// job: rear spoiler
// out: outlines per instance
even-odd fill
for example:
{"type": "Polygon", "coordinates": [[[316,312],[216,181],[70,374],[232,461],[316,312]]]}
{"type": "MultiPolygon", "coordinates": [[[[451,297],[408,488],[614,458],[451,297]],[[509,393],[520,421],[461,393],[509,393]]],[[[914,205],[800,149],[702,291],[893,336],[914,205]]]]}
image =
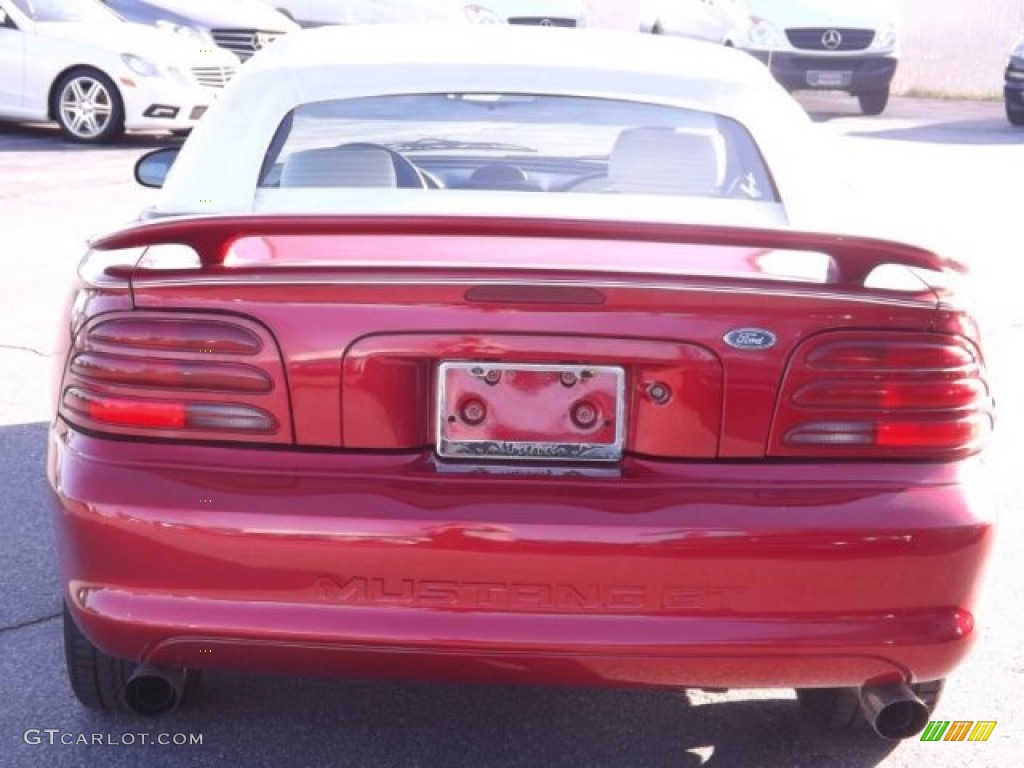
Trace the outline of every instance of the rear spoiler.
{"type": "Polygon", "coordinates": [[[111,250],[169,244],[185,245],[195,250],[204,266],[221,266],[232,243],[241,237],[300,235],[374,235],[491,237],[596,240],[744,247],[771,250],[794,250],[829,254],[837,267],[831,283],[853,288],[863,287],[868,275],[881,266],[896,265],[938,272],[967,272],[966,266],[956,260],[944,258],[927,249],[881,239],[793,230],[667,223],[485,217],[249,215],[171,218],[139,224],[93,240],[90,247],[95,250],[111,250]]]}

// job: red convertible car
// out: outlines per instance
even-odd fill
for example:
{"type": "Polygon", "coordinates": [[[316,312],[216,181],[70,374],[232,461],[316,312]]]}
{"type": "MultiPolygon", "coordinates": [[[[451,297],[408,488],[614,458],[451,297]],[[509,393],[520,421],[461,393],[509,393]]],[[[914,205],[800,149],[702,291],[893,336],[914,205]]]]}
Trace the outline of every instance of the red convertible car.
{"type": "Polygon", "coordinates": [[[823,231],[817,213],[836,204],[820,171],[815,129],[797,105],[748,56],[700,43],[559,29],[355,27],[296,32],[251,59],[181,148],[161,148],[139,161],[137,178],[163,190],[138,223],[92,241],[67,309],[49,451],[70,686],[86,707],[160,714],[179,704],[202,669],[578,685],[795,688],[804,714],[824,726],[871,724],[884,738],[907,738],[925,726],[945,679],[965,657],[976,631],[972,605],[992,536],[978,455],[992,426],[993,410],[978,333],[955,290],[958,266],[925,249],[849,232],[823,231]]]}

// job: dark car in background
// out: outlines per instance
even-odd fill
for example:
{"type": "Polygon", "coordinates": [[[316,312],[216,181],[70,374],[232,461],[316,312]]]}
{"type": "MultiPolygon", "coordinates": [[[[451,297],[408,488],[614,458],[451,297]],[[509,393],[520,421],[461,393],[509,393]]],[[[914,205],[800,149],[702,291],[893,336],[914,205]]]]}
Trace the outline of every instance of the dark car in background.
{"type": "Polygon", "coordinates": [[[1024,126],[1024,37],[1020,37],[1011,52],[1009,61],[1005,73],[1004,97],[1007,120],[1014,126],[1024,126]]]}
{"type": "Polygon", "coordinates": [[[104,3],[128,21],[161,27],[182,35],[211,42],[236,54],[243,62],[278,37],[299,27],[286,16],[258,0],[103,0],[104,3]]]}

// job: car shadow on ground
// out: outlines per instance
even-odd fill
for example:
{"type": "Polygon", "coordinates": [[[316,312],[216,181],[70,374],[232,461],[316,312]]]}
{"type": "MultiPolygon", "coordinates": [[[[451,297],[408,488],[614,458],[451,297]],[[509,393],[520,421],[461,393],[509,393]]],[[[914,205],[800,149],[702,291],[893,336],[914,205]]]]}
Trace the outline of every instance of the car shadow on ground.
{"type": "Polygon", "coordinates": [[[868,732],[839,736],[818,734],[801,720],[793,699],[756,699],[721,701],[692,707],[685,692],[393,683],[261,678],[238,675],[208,675],[192,710],[180,713],[200,727],[226,712],[252,729],[253,738],[258,738],[259,724],[282,723],[284,732],[306,731],[320,734],[303,755],[303,744],[264,743],[265,754],[294,759],[299,764],[316,764],[319,756],[344,748],[353,765],[377,764],[384,753],[387,765],[576,767],[581,766],[723,766],[830,766],[834,755],[842,754],[845,766],[875,766],[897,746],[868,732]],[[382,754],[380,743],[389,745],[382,754]]]}
{"type": "Polygon", "coordinates": [[[1005,118],[1001,101],[986,101],[954,102],[963,119],[949,120],[950,102],[928,99],[894,98],[889,108],[880,116],[863,116],[855,99],[835,94],[797,94],[798,100],[813,122],[820,124],[838,123],[844,127],[843,134],[849,136],[922,143],[957,145],[981,145],[1014,144],[1024,142],[1024,130],[1010,125],[1005,118]]]}
{"type": "Polygon", "coordinates": [[[55,124],[21,124],[0,122],[0,152],[13,152],[43,149],[47,151],[99,152],[115,150],[155,148],[178,145],[183,141],[183,137],[161,132],[127,133],[115,142],[97,145],[74,142],[65,138],[55,124]]]}
{"type": "Polygon", "coordinates": [[[1024,129],[1011,126],[1005,121],[986,119],[982,120],[968,120],[876,130],[849,130],[846,135],[854,137],[924,143],[971,146],[1024,144],[1024,129]]]}
{"type": "MultiPolygon", "coordinates": [[[[72,733],[200,735],[201,745],[155,750],[136,743],[112,751],[72,746],[62,748],[74,756],[74,766],[114,768],[155,763],[196,768],[224,765],[428,768],[688,768],[705,765],[715,768],[748,768],[756,766],[871,768],[880,764],[899,746],[866,732],[821,735],[801,721],[793,699],[745,699],[691,706],[683,692],[425,684],[263,677],[207,672],[195,703],[162,718],[112,716],[84,709],[71,698],[60,662],[43,670],[22,709],[14,701],[12,733],[40,723],[72,733]]],[[[34,629],[36,654],[57,659],[60,639],[59,621],[34,629]]],[[[18,746],[26,757],[41,753],[18,746]]]]}

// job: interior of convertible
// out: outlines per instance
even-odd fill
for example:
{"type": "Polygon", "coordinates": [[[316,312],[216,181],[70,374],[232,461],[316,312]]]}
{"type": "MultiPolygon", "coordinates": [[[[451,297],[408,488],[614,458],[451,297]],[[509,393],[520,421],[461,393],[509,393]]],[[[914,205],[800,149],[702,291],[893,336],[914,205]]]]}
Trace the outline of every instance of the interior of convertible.
{"type": "Polygon", "coordinates": [[[265,159],[259,180],[262,188],[301,189],[392,188],[463,191],[467,190],[656,195],[735,199],[778,203],[777,191],[753,138],[737,121],[718,115],[672,106],[593,97],[513,93],[438,93],[368,97],[304,104],[287,115],[278,128],[265,159]]]}

